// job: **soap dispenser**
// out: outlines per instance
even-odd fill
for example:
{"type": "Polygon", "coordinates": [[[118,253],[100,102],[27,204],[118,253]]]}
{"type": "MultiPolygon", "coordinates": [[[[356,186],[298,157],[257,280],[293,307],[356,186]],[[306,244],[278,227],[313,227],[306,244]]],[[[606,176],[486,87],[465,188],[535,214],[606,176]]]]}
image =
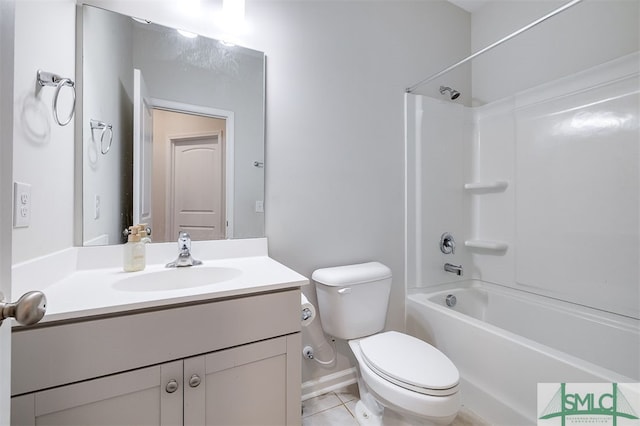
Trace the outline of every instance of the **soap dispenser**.
{"type": "Polygon", "coordinates": [[[147,243],[151,243],[152,241],[150,237],[151,233],[151,228],[145,223],[137,225],[139,229],[139,233],[141,238],[141,242],[145,244],[147,243]]]}
{"type": "Polygon", "coordinates": [[[145,243],[141,242],[142,237],[139,226],[129,226],[128,240],[124,247],[124,257],[123,268],[125,272],[131,272],[140,271],[144,269],[146,265],[145,252],[145,243]]]}

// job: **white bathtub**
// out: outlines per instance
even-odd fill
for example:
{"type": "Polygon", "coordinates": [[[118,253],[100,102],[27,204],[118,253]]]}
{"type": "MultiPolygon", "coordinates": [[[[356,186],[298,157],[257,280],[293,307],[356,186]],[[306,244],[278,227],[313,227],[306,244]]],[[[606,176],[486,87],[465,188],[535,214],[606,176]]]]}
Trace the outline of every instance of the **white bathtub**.
{"type": "Polygon", "coordinates": [[[407,302],[407,332],[432,344],[445,353],[456,365],[462,377],[462,403],[493,425],[536,424],[537,415],[537,383],[554,382],[606,382],[627,383],[640,381],[640,321],[480,281],[464,281],[456,283],[410,291],[407,302]],[[448,308],[444,299],[451,294],[457,298],[457,305],[448,308]]]}

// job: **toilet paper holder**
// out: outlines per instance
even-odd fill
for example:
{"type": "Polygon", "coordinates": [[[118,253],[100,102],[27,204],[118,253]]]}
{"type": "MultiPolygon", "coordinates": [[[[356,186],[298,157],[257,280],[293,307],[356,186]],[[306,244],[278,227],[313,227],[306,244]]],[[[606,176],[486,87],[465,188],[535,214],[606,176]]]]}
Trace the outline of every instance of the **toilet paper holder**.
{"type": "Polygon", "coordinates": [[[314,321],[316,314],[315,308],[301,292],[301,324],[304,328],[309,325],[314,321]]]}
{"type": "Polygon", "coordinates": [[[308,308],[306,307],[302,309],[301,314],[301,320],[304,321],[305,321],[312,317],[313,315],[312,311],[308,308]]]}

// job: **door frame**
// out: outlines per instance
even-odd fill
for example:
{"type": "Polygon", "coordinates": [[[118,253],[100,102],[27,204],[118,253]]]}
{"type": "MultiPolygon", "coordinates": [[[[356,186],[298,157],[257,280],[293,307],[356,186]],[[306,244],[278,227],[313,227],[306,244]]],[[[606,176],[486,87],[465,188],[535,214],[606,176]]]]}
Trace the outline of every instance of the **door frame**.
{"type": "MultiPolygon", "coordinates": [[[[165,188],[169,188],[169,195],[165,200],[165,240],[170,242],[170,238],[178,235],[173,233],[175,226],[175,198],[174,187],[175,177],[174,173],[175,151],[174,151],[176,143],[209,138],[217,138],[218,142],[223,154],[222,162],[223,174],[223,179],[226,179],[226,145],[224,135],[224,131],[214,131],[210,132],[206,132],[171,135],[168,136],[165,146],[165,158],[166,162],[165,167],[165,188]]],[[[222,188],[222,208],[226,216],[226,205],[227,200],[226,195],[226,181],[222,188]]],[[[225,228],[224,239],[228,238],[225,228]]],[[[225,216],[224,221],[228,222],[225,216]]]]}
{"type": "Polygon", "coordinates": [[[133,181],[133,219],[132,224],[151,223],[152,219],[151,197],[152,187],[151,168],[147,166],[152,159],[148,154],[149,144],[153,150],[153,104],[147,88],[142,70],[134,67],[133,138],[133,171],[132,175],[133,181]],[[148,206],[148,211],[145,212],[144,206],[148,206]],[[148,111],[150,117],[146,116],[148,111]],[[150,139],[146,138],[150,135],[150,139]]]}
{"type": "Polygon", "coordinates": [[[224,138],[225,144],[225,156],[224,160],[225,164],[225,198],[224,202],[225,206],[225,217],[226,225],[225,238],[230,239],[234,237],[234,165],[234,112],[227,110],[166,100],[152,97],[150,100],[153,108],[157,109],[221,119],[225,120],[224,138]]]}
{"type": "MultiPolygon", "coordinates": [[[[5,301],[12,301],[11,287],[12,249],[13,179],[13,98],[14,69],[15,5],[14,0],[1,0],[0,5],[0,201],[0,293],[3,293],[5,301]]],[[[0,425],[10,425],[11,391],[11,332],[12,320],[6,320],[0,327],[0,425]]]]}

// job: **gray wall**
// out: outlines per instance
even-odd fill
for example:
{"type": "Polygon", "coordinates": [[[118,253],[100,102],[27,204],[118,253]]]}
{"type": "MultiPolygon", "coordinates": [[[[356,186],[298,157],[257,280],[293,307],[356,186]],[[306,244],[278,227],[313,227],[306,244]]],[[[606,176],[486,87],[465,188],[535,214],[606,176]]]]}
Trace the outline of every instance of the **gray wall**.
{"type": "Polygon", "coordinates": [[[83,234],[82,241],[86,243],[102,235],[108,235],[110,245],[122,243],[122,230],[129,226],[132,218],[123,212],[132,211],[132,173],[131,164],[133,152],[132,142],[133,112],[132,99],[133,95],[132,30],[132,19],[121,15],[106,13],[96,8],[79,8],[77,13],[83,13],[83,75],[78,77],[83,79],[82,112],[77,115],[82,118],[83,152],[83,234]],[[108,130],[101,142],[102,135],[100,130],[91,131],[90,124],[91,118],[113,125],[113,138],[111,147],[105,156],[101,152],[101,143],[105,149],[108,145],[108,130]],[[98,219],[94,218],[96,196],[100,196],[100,210],[98,219]],[[112,36],[103,37],[105,33],[112,36]]]}
{"type": "MultiPolygon", "coordinates": [[[[638,24],[640,20],[640,2],[633,0],[608,0],[604,1],[584,1],[568,9],[473,61],[473,94],[477,104],[494,101],[531,87],[569,75],[638,50],[640,43],[638,24]]],[[[475,52],[567,3],[563,0],[545,1],[527,1],[509,2],[492,0],[488,2],[472,16],[472,48],[475,52]]]]}
{"type": "MultiPolygon", "coordinates": [[[[253,19],[257,48],[267,52],[267,113],[266,226],[271,256],[308,277],[317,268],[376,260],[391,267],[394,279],[387,321],[388,328],[402,330],[404,326],[404,172],[404,88],[468,54],[470,49],[469,14],[445,2],[258,2],[247,5],[247,12],[253,19]]],[[[303,381],[332,372],[306,361],[303,368],[303,381]]],[[[339,345],[340,357],[337,370],[348,367],[349,347],[339,345]]],[[[315,294],[312,286],[304,291],[315,304],[315,294]]],[[[303,343],[309,339],[303,333],[303,343]]]]}
{"type": "MultiPolygon", "coordinates": [[[[445,1],[397,1],[389,2],[265,1],[249,1],[245,10],[253,31],[244,37],[242,44],[267,53],[266,228],[271,256],[308,277],[316,268],[378,259],[392,268],[394,279],[387,327],[404,329],[404,108],[404,88],[470,54],[470,15],[445,1]]],[[[21,261],[71,246],[73,239],[73,129],[51,128],[54,145],[41,148],[22,143],[14,154],[14,175],[20,180],[33,183],[34,211],[31,229],[14,231],[14,261],[21,261]],[[47,190],[57,202],[41,199],[47,190]]],[[[16,82],[16,99],[33,90],[35,69],[42,66],[73,77],[75,60],[73,15],[76,3],[72,0],[21,2],[16,21],[24,27],[16,37],[16,52],[25,52],[16,59],[16,75],[29,76],[16,82]],[[62,40],[55,51],[28,41],[38,34],[62,40]],[[62,20],[49,20],[50,13],[63,14],[62,20]]],[[[106,0],[93,0],[88,3],[213,37],[219,37],[208,13],[189,16],[172,1],[127,2],[106,0]]],[[[333,372],[305,362],[302,379],[309,380],[333,372]]],[[[348,349],[343,344],[337,370],[352,366],[347,359],[348,349]]],[[[313,287],[305,291],[315,303],[313,287]]],[[[452,81],[451,85],[469,84],[465,81],[452,81]]]]}
{"type": "MultiPolygon", "coordinates": [[[[36,73],[38,69],[58,74],[75,80],[75,0],[53,0],[49,1],[15,1],[14,112],[13,177],[14,181],[31,184],[31,225],[27,228],[13,229],[12,260],[14,264],[70,247],[73,243],[74,205],[74,119],[65,127],[58,126],[53,120],[52,114],[53,86],[36,90],[36,73]]],[[[70,107],[70,92],[65,88],[60,100],[60,118],[65,119],[70,107]]],[[[3,198],[2,203],[12,203],[3,198]]]]}

